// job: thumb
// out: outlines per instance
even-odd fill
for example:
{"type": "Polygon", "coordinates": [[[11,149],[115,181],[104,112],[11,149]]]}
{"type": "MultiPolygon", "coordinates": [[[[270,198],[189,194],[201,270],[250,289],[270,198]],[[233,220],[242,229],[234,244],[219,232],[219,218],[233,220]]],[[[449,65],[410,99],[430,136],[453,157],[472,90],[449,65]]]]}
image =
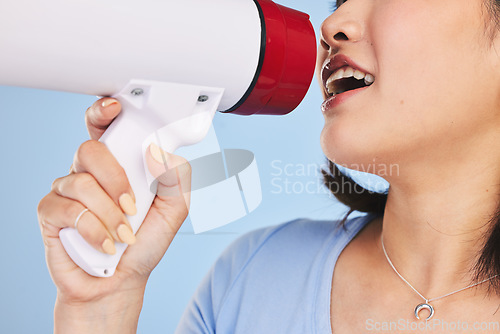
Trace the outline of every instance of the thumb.
{"type": "Polygon", "coordinates": [[[153,143],[148,147],[146,154],[146,161],[149,171],[158,182],[157,199],[155,199],[163,202],[169,206],[183,206],[188,210],[190,203],[191,179],[191,167],[188,161],[181,157],[164,151],[153,143]]]}
{"type": "Polygon", "coordinates": [[[103,134],[111,123],[118,115],[121,111],[121,105],[117,99],[107,97],[99,100],[95,102],[92,106],[88,108],[85,114],[85,121],[88,131],[92,140],[98,140],[103,134]]]}

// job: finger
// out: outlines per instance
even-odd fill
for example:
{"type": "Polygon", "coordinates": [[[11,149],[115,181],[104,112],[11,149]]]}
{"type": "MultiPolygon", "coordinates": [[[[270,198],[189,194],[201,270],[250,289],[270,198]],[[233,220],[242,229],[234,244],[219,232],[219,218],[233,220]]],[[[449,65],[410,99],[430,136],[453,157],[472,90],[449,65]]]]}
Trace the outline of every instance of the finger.
{"type": "Polygon", "coordinates": [[[136,214],[137,210],[135,204],[135,197],[126,174],[124,170],[112,154],[108,149],[105,144],[94,140],[89,140],[81,145],[75,155],[72,171],[76,173],[88,173],[93,176],[104,190],[119,207],[128,215],[132,216],[136,214]]]}
{"type": "Polygon", "coordinates": [[[191,167],[185,159],[176,155],[170,154],[163,151],[157,145],[152,144],[147,151],[146,158],[147,165],[150,172],[158,181],[158,185],[157,196],[154,203],[163,210],[168,211],[168,216],[176,227],[182,223],[187,215],[190,203],[191,177],[191,167]]]}
{"type": "MultiPolygon", "coordinates": [[[[57,194],[64,197],[80,202],[84,207],[89,209],[105,227],[115,241],[132,244],[136,241],[130,225],[124,214],[116,204],[103,189],[92,175],[87,173],[77,173],[58,179],[53,183],[52,190],[57,194]]],[[[86,214],[83,217],[91,216],[86,214]]],[[[95,227],[96,223],[91,226],[95,227]]]]}
{"type": "Polygon", "coordinates": [[[61,229],[76,226],[79,233],[87,242],[97,250],[109,254],[114,254],[116,251],[112,237],[103,224],[95,215],[79,202],[61,196],[51,191],[47,196],[43,198],[38,207],[39,220],[41,227],[42,235],[45,244],[49,244],[51,238],[58,238],[61,229]]]}
{"type": "Polygon", "coordinates": [[[92,106],[87,109],[85,116],[85,120],[89,134],[91,139],[98,140],[106,130],[111,123],[121,111],[121,105],[117,100],[113,98],[105,97],[95,102],[92,106]]]}

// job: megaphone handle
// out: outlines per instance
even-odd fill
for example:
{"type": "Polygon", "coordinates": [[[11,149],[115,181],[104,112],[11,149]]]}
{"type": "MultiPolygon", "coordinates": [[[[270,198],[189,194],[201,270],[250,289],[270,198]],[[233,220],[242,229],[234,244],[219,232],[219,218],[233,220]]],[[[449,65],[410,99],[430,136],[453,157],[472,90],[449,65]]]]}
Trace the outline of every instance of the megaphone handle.
{"type": "MultiPolygon", "coordinates": [[[[128,98],[130,84],[121,93],[115,96],[122,104],[122,111],[105,132],[100,141],[104,143],[125,171],[136,198],[137,215],[127,217],[135,234],[144,220],[150,208],[156,192],[151,189],[153,179],[145,167],[144,156],[146,150],[153,141],[167,152],[174,152],[177,147],[195,143],[204,138],[210,126],[214,114],[222,96],[222,89],[163,83],[154,83],[148,82],[149,88],[153,88],[141,103],[132,103],[128,98]],[[163,134],[167,133],[170,138],[162,138],[161,142],[156,138],[155,133],[160,127],[163,134]],[[200,106],[199,101],[200,91],[211,102],[200,106]],[[164,116],[170,114],[176,114],[170,117],[170,123],[164,116]],[[169,131],[164,131],[167,125],[169,131]]],[[[89,274],[93,276],[108,277],[113,275],[124,251],[128,246],[123,243],[115,243],[116,251],[114,255],[105,254],[98,251],[85,241],[75,228],[65,228],[60,231],[59,236],[66,251],[75,263],[89,274]]],[[[132,81],[130,85],[134,87],[140,84],[146,88],[145,82],[132,81]]]]}
{"type": "MultiPolygon", "coordinates": [[[[137,124],[132,116],[136,112],[124,108],[119,116],[113,122],[100,141],[106,144],[109,149],[125,171],[136,198],[137,215],[127,216],[135,235],[147,214],[155,195],[149,188],[143,164],[143,142],[152,132],[145,133],[145,129],[137,124]]],[[[96,250],[86,242],[75,228],[67,228],[60,231],[60,238],[68,254],[74,262],[92,276],[107,277],[113,275],[116,267],[127,245],[122,243],[115,243],[116,253],[112,255],[107,255],[96,250]]]]}

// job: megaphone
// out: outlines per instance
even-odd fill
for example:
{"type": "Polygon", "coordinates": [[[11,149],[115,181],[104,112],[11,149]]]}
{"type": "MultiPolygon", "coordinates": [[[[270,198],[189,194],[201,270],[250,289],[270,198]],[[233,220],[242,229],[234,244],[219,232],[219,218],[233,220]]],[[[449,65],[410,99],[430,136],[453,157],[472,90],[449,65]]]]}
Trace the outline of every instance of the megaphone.
{"type": "MultiPolygon", "coordinates": [[[[128,218],[134,233],[139,229],[156,195],[150,191],[151,180],[144,168],[144,150],[153,142],[172,153],[179,147],[201,141],[206,134],[216,111],[243,115],[264,114],[284,115],[296,108],[306,94],[312,80],[316,58],[316,38],[307,14],[277,4],[270,0],[129,0],[54,0],[48,1],[16,0],[3,4],[0,13],[0,85],[28,87],[102,96],[113,96],[122,103],[122,111],[101,138],[125,170],[136,198],[137,214],[128,218]],[[160,128],[167,137],[160,140],[155,134],[160,128]]],[[[89,245],[74,228],[67,228],[60,231],[61,241],[72,260],[90,275],[102,277],[112,276],[127,245],[116,242],[116,254],[109,255],[99,252],[89,245]]]]}

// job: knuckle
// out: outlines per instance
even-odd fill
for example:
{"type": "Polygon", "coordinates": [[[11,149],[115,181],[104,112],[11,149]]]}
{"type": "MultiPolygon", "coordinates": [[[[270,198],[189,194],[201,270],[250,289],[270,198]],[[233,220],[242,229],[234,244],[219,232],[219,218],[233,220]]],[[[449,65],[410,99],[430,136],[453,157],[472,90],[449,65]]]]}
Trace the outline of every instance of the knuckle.
{"type": "Polygon", "coordinates": [[[92,105],[91,106],[87,108],[86,112],[85,113],[87,119],[89,114],[89,113],[93,112],[94,108],[94,104],[92,105]]]}
{"type": "Polygon", "coordinates": [[[46,196],[42,198],[38,204],[37,208],[37,212],[39,219],[40,221],[44,215],[45,207],[46,209],[46,204],[48,200],[49,195],[46,195],[46,196]]]}
{"type": "Polygon", "coordinates": [[[191,172],[192,168],[190,162],[185,159],[183,159],[183,162],[181,166],[183,166],[187,171],[191,172]]]}
{"type": "Polygon", "coordinates": [[[57,178],[52,182],[51,189],[52,190],[56,189],[59,185],[64,177],[59,177],[61,178],[57,178]]]}
{"type": "Polygon", "coordinates": [[[184,222],[187,217],[189,213],[188,205],[184,199],[185,198],[169,198],[165,200],[155,200],[154,204],[158,209],[158,211],[163,220],[171,226],[180,226],[180,223],[184,222]]]}
{"type": "Polygon", "coordinates": [[[96,155],[100,151],[103,144],[96,140],[89,140],[83,143],[82,143],[78,149],[76,154],[76,158],[80,161],[84,161],[89,157],[96,155]]]}
{"type": "Polygon", "coordinates": [[[105,224],[109,227],[118,226],[121,222],[122,215],[120,210],[115,206],[114,205],[110,205],[104,209],[103,212],[103,216],[106,217],[105,224]]]}
{"type": "Polygon", "coordinates": [[[179,173],[181,177],[190,177],[192,173],[192,168],[190,163],[186,160],[184,160],[184,162],[177,167],[179,173]]]}
{"type": "Polygon", "coordinates": [[[74,179],[72,183],[72,187],[74,187],[74,189],[85,190],[89,190],[93,188],[95,186],[96,182],[94,178],[91,174],[87,173],[77,173],[79,174],[75,174],[74,179]]]}
{"type": "Polygon", "coordinates": [[[82,223],[78,224],[78,230],[82,237],[97,250],[100,250],[102,244],[108,237],[106,230],[99,222],[93,220],[88,218],[90,216],[86,216],[85,220],[82,220],[82,223]]]}
{"type": "Polygon", "coordinates": [[[88,115],[94,113],[99,110],[100,105],[101,105],[104,98],[102,98],[97,100],[92,104],[92,105],[87,108],[86,113],[86,117],[88,117],[88,115]]]}
{"type": "Polygon", "coordinates": [[[75,220],[79,213],[77,208],[76,206],[69,203],[65,203],[60,206],[60,208],[63,218],[66,222],[70,222],[73,220],[75,220]]]}
{"type": "Polygon", "coordinates": [[[125,186],[127,182],[127,177],[125,171],[120,167],[111,169],[110,170],[107,176],[108,179],[112,184],[120,186],[125,186]]]}
{"type": "Polygon", "coordinates": [[[172,153],[171,158],[171,162],[174,166],[189,165],[190,168],[190,164],[188,160],[183,157],[178,155],[173,155],[172,153]]]}
{"type": "Polygon", "coordinates": [[[179,156],[175,156],[172,160],[170,165],[171,167],[176,169],[180,172],[185,173],[190,173],[191,171],[191,165],[188,160],[187,160],[184,158],[179,156]]]}

